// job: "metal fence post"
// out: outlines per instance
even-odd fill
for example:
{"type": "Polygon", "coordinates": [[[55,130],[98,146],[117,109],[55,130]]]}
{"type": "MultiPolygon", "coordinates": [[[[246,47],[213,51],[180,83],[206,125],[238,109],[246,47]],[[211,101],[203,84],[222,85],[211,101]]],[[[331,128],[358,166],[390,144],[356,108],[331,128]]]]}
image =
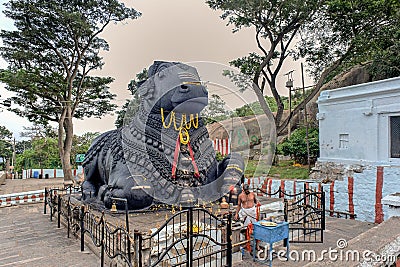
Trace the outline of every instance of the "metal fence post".
{"type": "Polygon", "coordinates": [[[230,211],[228,215],[227,230],[227,265],[228,267],[232,267],[232,214],[230,211]]]}
{"type": "Polygon", "coordinates": [[[57,210],[58,214],[57,219],[58,220],[57,223],[57,228],[60,228],[61,227],[60,223],[61,217],[61,197],[59,194],[57,197],[57,210]]]}
{"type": "Polygon", "coordinates": [[[71,212],[70,199],[70,195],[68,198],[67,207],[67,237],[70,238],[70,228],[71,212]]]}
{"type": "Polygon", "coordinates": [[[50,190],[50,199],[49,203],[50,213],[50,221],[52,221],[53,213],[53,202],[52,204],[53,196],[53,190],[50,190]]]}
{"type": "Polygon", "coordinates": [[[84,235],[85,233],[84,224],[85,208],[82,204],[81,209],[80,220],[81,236],[81,250],[83,253],[84,249],[84,235]]]}
{"type": "Polygon", "coordinates": [[[101,267],[104,267],[104,252],[105,248],[104,243],[104,236],[105,224],[104,215],[104,211],[102,212],[101,223],[102,227],[101,228],[101,267]]]}
{"type": "Polygon", "coordinates": [[[134,240],[134,256],[135,266],[137,266],[139,253],[138,240],[139,242],[139,231],[135,229],[134,232],[133,236],[134,240]]]}
{"type": "Polygon", "coordinates": [[[289,209],[288,205],[288,201],[286,198],[284,201],[284,221],[286,221],[287,223],[288,219],[288,207],[289,209]]]}
{"type": "Polygon", "coordinates": [[[47,196],[48,190],[47,192],[47,187],[45,187],[44,192],[44,214],[48,213],[47,212],[46,208],[47,204],[47,196]]]}
{"type": "Polygon", "coordinates": [[[304,201],[303,208],[303,240],[305,240],[306,234],[306,226],[308,226],[307,221],[305,214],[307,214],[307,212],[308,206],[307,208],[308,202],[308,195],[306,181],[303,185],[303,191],[304,189],[303,196],[304,201]]]}
{"type": "Polygon", "coordinates": [[[193,208],[191,207],[188,208],[187,220],[187,224],[188,230],[187,228],[188,238],[187,257],[187,266],[190,267],[192,266],[193,252],[193,208]]]}
{"type": "Polygon", "coordinates": [[[128,200],[124,201],[125,205],[125,211],[126,227],[125,231],[126,229],[127,246],[128,260],[130,264],[131,262],[131,244],[130,239],[129,216],[128,205],[127,201],[128,200]]]}
{"type": "Polygon", "coordinates": [[[138,246],[138,253],[139,251],[138,258],[138,267],[142,267],[142,246],[143,238],[141,233],[139,233],[138,240],[139,241],[138,246]]]}

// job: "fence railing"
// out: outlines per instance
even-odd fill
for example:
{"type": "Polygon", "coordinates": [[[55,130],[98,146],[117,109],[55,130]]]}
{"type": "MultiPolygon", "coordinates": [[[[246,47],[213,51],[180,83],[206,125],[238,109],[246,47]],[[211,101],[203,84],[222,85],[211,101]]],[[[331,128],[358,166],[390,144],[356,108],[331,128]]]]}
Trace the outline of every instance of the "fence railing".
{"type": "Polygon", "coordinates": [[[267,192],[262,189],[258,189],[258,191],[270,197],[280,198],[284,198],[284,218],[289,224],[290,235],[289,240],[291,242],[300,243],[319,242],[323,242],[323,232],[325,229],[325,196],[324,192],[315,188],[311,187],[305,183],[303,190],[297,193],[293,194],[288,193],[279,187],[277,191],[270,193],[267,192]]]}
{"type": "Polygon", "coordinates": [[[104,267],[106,255],[111,261],[117,258],[129,267],[133,266],[131,258],[131,246],[134,242],[129,232],[123,227],[117,227],[106,221],[104,211],[99,215],[95,214],[89,207],[81,204],[75,197],[81,193],[80,188],[70,186],[62,189],[45,189],[44,215],[47,213],[47,207],[50,211],[50,220],[52,221],[55,216],[57,219],[57,227],[61,228],[61,222],[65,222],[67,229],[67,237],[69,238],[71,232],[80,238],[80,248],[83,252],[85,248],[85,236],[90,238],[94,246],[100,249],[100,266],[104,267]]]}
{"type": "Polygon", "coordinates": [[[199,267],[203,266],[232,267],[232,227],[231,223],[232,217],[231,213],[227,214],[226,218],[220,218],[203,208],[187,208],[176,213],[155,231],[147,235],[135,234],[135,238],[141,248],[143,243],[143,250],[139,250],[138,267],[144,266],[155,267],[159,266],[190,267],[194,266],[199,267]]]}
{"type": "Polygon", "coordinates": [[[338,211],[334,210],[326,209],[326,213],[330,215],[330,217],[342,218],[347,219],[353,219],[357,218],[357,215],[353,213],[342,211],[338,211]]]}

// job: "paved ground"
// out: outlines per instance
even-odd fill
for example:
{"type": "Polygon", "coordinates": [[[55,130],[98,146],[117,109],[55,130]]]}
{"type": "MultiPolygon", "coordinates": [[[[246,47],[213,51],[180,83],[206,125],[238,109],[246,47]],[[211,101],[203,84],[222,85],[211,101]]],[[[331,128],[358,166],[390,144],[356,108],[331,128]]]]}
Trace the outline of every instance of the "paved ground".
{"type": "Polygon", "coordinates": [[[86,252],[80,252],[80,243],[75,237],[67,238],[66,228],[57,229],[57,223],[49,221],[49,215],[43,215],[43,204],[32,204],[30,205],[22,205],[4,208],[0,208],[0,267],[12,266],[25,267],[54,267],[69,266],[67,267],[80,266],[99,266],[100,262],[99,258],[92,254],[89,249],[85,248],[86,252]]]}
{"type": "Polygon", "coordinates": [[[0,183],[0,195],[6,194],[23,192],[30,191],[41,190],[45,188],[46,187],[62,187],[64,182],[64,178],[54,178],[50,179],[7,179],[5,180],[5,184],[1,185],[0,183]]]}
{"type": "MultiPolygon", "coordinates": [[[[0,267],[9,266],[99,266],[99,259],[89,252],[81,253],[79,243],[75,238],[66,238],[66,228],[57,229],[55,222],[49,222],[49,215],[43,215],[43,204],[33,204],[16,206],[5,208],[0,208],[0,267]]],[[[335,248],[338,239],[343,238],[348,241],[371,228],[375,224],[351,220],[339,219],[327,217],[326,228],[324,235],[324,244],[297,244],[291,243],[291,251],[296,251],[300,253],[305,250],[313,249],[318,256],[323,249],[335,248]]],[[[63,186],[63,179],[41,179],[7,180],[5,185],[0,185],[0,194],[5,194],[13,192],[21,192],[42,189],[46,187],[63,186]]],[[[136,213],[129,216],[131,229],[143,230],[159,226],[165,221],[165,215],[171,216],[170,212],[159,211],[151,214],[136,213]]],[[[275,259],[272,266],[305,266],[310,261],[282,261],[275,259]]],[[[234,265],[234,267],[265,266],[265,264],[253,262],[251,256],[246,253],[242,262],[234,265]]],[[[124,223],[124,214],[116,215],[108,214],[108,220],[120,225],[124,223]]],[[[275,250],[280,250],[279,246],[275,250]]]]}

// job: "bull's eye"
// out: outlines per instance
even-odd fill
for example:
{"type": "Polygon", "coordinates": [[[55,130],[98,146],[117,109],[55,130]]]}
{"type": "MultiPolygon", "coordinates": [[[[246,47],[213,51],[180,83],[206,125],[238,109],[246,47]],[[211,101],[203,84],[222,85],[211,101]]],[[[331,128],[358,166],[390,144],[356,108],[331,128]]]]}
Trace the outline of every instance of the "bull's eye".
{"type": "Polygon", "coordinates": [[[181,88],[184,89],[188,89],[188,86],[183,84],[182,86],[181,84],[181,88]]]}

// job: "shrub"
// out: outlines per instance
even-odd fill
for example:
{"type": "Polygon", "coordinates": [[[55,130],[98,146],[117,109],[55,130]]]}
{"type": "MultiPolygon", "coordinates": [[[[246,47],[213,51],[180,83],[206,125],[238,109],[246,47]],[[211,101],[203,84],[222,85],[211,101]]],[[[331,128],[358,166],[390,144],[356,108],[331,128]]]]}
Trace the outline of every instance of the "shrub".
{"type": "MultiPolygon", "coordinates": [[[[289,156],[297,162],[303,164],[307,164],[307,153],[306,132],[306,128],[302,127],[295,130],[289,138],[285,139],[285,141],[278,145],[278,153],[284,155],[289,156]]],[[[314,163],[319,155],[319,145],[318,128],[309,128],[309,135],[308,133],[309,138],[310,158],[311,162],[314,163]]]]}

